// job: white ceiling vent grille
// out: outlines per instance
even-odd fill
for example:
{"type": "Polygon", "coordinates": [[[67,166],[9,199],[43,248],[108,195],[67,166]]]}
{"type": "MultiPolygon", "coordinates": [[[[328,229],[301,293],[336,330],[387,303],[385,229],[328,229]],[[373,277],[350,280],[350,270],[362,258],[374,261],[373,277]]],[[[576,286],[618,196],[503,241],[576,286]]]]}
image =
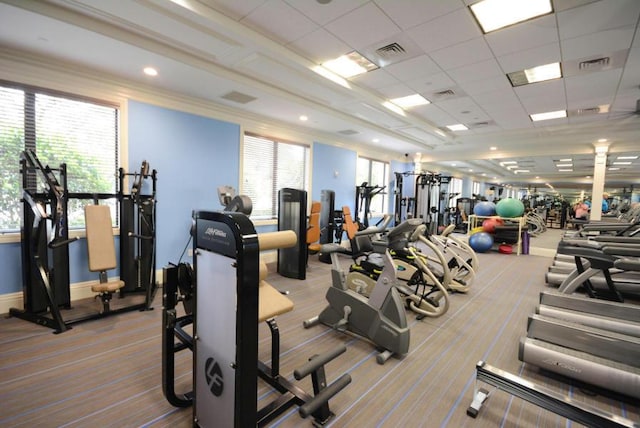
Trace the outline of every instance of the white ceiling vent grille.
{"type": "Polygon", "coordinates": [[[594,107],[590,107],[571,110],[567,113],[570,117],[581,116],[593,115],[601,113],[601,108],[598,106],[594,107]]]}
{"type": "Polygon", "coordinates": [[[579,70],[584,71],[600,70],[608,66],[610,62],[610,57],[603,57],[579,62],[578,66],[579,70]]]}
{"type": "Polygon", "coordinates": [[[395,42],[379,48],[374,52],[381,57],[388,58],[393,57],[397,55],[404,55],[407,51],[399,44],[395,42]]]}
{"type": "Polygon", "coordinates": [[[354,135],[359,134],[359,131],[357,131],[352,129],[348,129],[346,130],[342,130],[337,132],[343,135],[354,135]]]}
{"type": "Polygon", "coordinates": [[[241,104],[246,104],[257,99],[257,98],[252,96],[235,91],[232,91],[222,96],[221,98],[234,102],[241,104]]]}

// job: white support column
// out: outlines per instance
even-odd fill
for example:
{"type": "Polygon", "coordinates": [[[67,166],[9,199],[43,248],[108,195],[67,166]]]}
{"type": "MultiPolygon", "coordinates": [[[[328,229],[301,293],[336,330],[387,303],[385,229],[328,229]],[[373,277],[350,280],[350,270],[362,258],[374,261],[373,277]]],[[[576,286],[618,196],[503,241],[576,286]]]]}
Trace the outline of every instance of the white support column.
{"type": "Polygon", "coordinates": [[[604,185],[606,170],[607,156],[608,146],[596,146],[595,149],[596,153],[595,156],[593,178],[590,218],[590,220],[601,220],[602,214],[602,202],[604,190],[604,185]]]}

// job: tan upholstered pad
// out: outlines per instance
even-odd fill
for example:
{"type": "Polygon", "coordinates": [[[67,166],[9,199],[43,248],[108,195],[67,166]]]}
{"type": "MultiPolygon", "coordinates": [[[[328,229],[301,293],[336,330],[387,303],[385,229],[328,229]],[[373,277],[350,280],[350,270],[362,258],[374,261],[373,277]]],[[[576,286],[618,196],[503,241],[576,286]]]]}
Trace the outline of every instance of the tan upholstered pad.
{"type": "Polygon", "coordinates": [[[86,238],[89,263],[89,270],[94,272],[112,269],[117,267],[114,238],[113,236],[110,209],[107,205],[86,205],[85,210],[86,238]]]}
{"type": "Polygon", "coordinates": [[[105,283],[98,283],[91,286],[91,291],[98,293],[109,292],[113,292],[118,290],[124,286],[124,282],[120,280],[111,280],[105,283]]]}
{"type": "Polygon", "coordinates": [[[266,281],[260,281],[259,288],[259,322],[261,322],[292,310],[294,306],[292,301],[283,295],[266,281]]]}

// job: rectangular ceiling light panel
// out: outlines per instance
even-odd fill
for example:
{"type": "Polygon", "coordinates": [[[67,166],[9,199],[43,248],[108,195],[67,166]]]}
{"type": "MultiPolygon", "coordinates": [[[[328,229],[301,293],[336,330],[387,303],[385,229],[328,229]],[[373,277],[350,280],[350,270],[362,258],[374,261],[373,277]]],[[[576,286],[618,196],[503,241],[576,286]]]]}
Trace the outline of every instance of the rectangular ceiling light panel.
{"type": "Polygon", "coordinates": [[[523,85],[561,78],[562,74],[560,63],[557,62],[510,73],[506,74],[513,87],[523,86],[523,85]]]}
{"type": "Polygon", "coordinates": [[[553,12],[553,8],[550,0],[483,0],[469,6],[474,16],[480,25],[485,34],[499,29],[553,12]]]}
{"type": "Polygon", "coordinates": [[[560,110],[558,111],[549,112],[534,114],[530,115],[531,120],[535,122],[536,121],[548,120],[552,119],[563,118],[567,117],[566,110],[560,110]]]}
{"type": "Polygon", "coordinates": [[[322,64],[322,66],[344,78],[348,78],[374,70],[379,67],[357,52],[354,51],[350,53],[328,61],[322,64]]]}

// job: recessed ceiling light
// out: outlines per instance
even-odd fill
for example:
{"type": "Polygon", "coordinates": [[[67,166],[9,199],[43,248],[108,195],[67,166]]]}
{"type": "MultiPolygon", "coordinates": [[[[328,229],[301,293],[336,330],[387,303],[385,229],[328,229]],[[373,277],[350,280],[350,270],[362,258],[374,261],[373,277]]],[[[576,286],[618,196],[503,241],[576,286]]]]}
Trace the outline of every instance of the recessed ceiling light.
{"type": "Polygon", "coordinates": [[[454,167],[456,166],[456,163],[452,163],[451,166],[454,167]]]}
{"type": "Polygon", "coordinates": [[[563,167],[573,167],[573,164],[571,163],[560,163],[556,164],[556,167],[560,168],[563,167]]]}
{"type": "Polygon", "coordinates": [[[158,71],[155,68],[151,67],[145,67],[143,70],[143,71],[146,75],[154,77],[158,75],[158,71]]]}
{"type": "Polygon", "coordinates": [[[406,115],[403,109],[395,104],[389,101],[386,101],[382,103],[383,106],[392,111],[402,116],[406,116],[406,115]]]}
{"type": "Polygon", "coordinates": [[[299,120],[303,121],[307,121],[308,119],[309,118],[305,115],[301,115],[300,117],[299,115],[299,120]]]}
{"type": "Polygon", "coordinates": [[[497,147],[493,146],[489,148],[491,149],[489,150],[493,151],[497,150],[497,147]]]}
{"type": "Polygon", "coordinates": [[[519,170],[515,170],[514,173],[527,173],[531,171],[526,169],[521,169],[519,170]]]}
{"type": "Polygon", "coordinates": [[[606,138],[602,138],[597,140],[600,144],[601,143],[607,142],[607,139],[606,138]]]}
{"type": "Polygon", "coordinates": [[[447,128],[452,131],[461,131],[468,130],[468,128],[463,124],[456,124],[452,125],[447,125],[447,128]]]}
{"type": "Polygon", "coordinates": [[[630,165],[633,163],[629,161],[628,162],[626,161],[622,162],[616,161],[612,163],[615,165],[630,165]]]}
{"type": "Polygon", "coordinates": [[[622,160],[627,159],[634,160],[638,158],[638,156],[618,156],[617,159],[622,160]]]}
{"type": "Polygon", "coordinates": [[[572,162],[572,158],[566,158],[564,159],[559,159],[559,162],[572,162]]]}
{"type": "Polygon", "coordinates": [[[607,169],[610,171],[616,171],[621,169],[616,167],[615,167],[611,167],[607,169]]]}
{"type": "Polygon", "coordinates": [[[507,73],[507,76],[514,87],[555,79],[562,77],[560,64],[556,62],[523,70],[507,73]]]}
{"type": "Polygon", "coordinates": [[[573,169],[560,169],[557,171],[562,172],[573,172],[573,169]]]}
{"type": "Polygon", "coordinates": [[[477,20],[485,34],[513,24],[521,22],[543,15],[554,12],[550,0],[484,0],[469,6],[473,14],[477,20]]]}
{"type": "Polygon", "coordinates": [[[558,110],[560,111],[556,111],[534,114],[530,115],[531,120],[534,121],[539,121],[559,118],[563,118],[567,116],[567,114],[566,110],[558,110]]]}
{"type": "Polygon", "coordinates": [[[504,161],[500,163],[502,166],[512,164],[517,164],[517,161],[504,161]]]}
{"type": "Polygon", "coordinates": [[[326,68],[322,66],[314,66],[310,68],[313,70],[313,71],[329,80],[330,80],[348,89],[351,89],[349,82],[342,77],[338,75],[326,68]]]}
{"type": "Polygon", "coordinates": [[[510,170],[517,168],[519,167],[516,165],[509,165],[505,167],[510,170]]]}
{"type": "Polygon", "coordinates": [[[468,172],[473,172],[473,169],[468,169],[468,172]]]}
{"type": "Polygon", "coordinates": [[[372,142],[377,143],[380,141],[378,138],[374,138],[373,140],[372,138],[372,142]]]}
{"type": "Polygon", "coordinates": [[[322,66],[344,78],[348,78],[374,70],[379,67],[357,52],[354,51],[350,53],[328,61],[322,64],[322,66]]]}
{"type": "Polygon", "coordinates": [[[390,101],[395,104],[403,108],[410,108],[416,106],[430,104],[430,101],[418,94],[414,94],[408,96],[397,98],[391,99],[390,101]]]}

